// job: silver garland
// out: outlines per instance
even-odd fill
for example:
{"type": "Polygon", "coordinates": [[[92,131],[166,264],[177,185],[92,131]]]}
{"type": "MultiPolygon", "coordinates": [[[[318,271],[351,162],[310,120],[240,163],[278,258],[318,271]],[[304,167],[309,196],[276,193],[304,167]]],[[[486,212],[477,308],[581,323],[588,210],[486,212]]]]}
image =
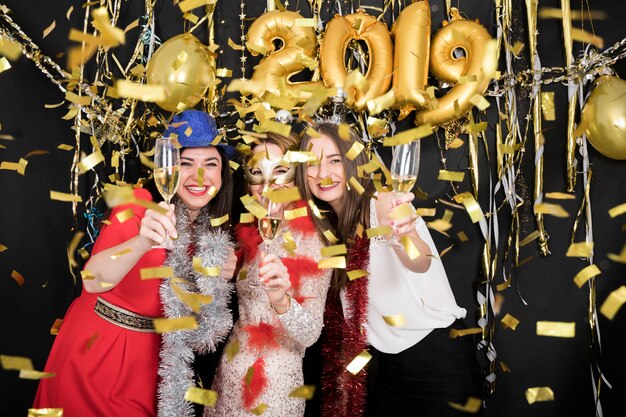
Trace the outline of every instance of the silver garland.
{"type": "Polygon", "coordinates": [[[166,318],[175,318],[195,315],[199,327],[194,330],[171,331],[163,334],[159,368],[158,413],[159,417],[193,417],[193,405],[184,399],[187,389],[194,385],[192,364],[194,360],[194,353],[205,353],[215,351],[217,345],[227,337],[232,327],[233,317],[228,305],[233,288],[233,284],[223,278],[206,276],[194,270],[188,251],[189,245],[193,242],[195,246],[194,256],[202,259],[202,267],[220,267],[225,263],[233,245],[229,235],[220,229],[211,226],[206,207],[201,211],[196,222],[192,223],[183,204],[176,204],[177,229],[179,234],[175,248],[168,253],[165,265],[173,268],[175,277],[184,279],[188,282],[175,284],[184,291],[213,296],[212,302],[201,306],[199,313],[194,313],[191,308],[181,301],[175,293],[170,280],[163,280],[160,289],[160,295],[166,318]]]}

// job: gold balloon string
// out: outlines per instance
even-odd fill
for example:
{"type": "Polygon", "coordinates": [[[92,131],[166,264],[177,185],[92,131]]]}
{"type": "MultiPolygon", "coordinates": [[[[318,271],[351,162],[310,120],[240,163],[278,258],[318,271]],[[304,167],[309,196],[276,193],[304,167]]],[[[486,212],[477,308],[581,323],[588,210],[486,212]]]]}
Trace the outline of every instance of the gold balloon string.
{"type": "MultiPolygon", "coordinates": [[[[577,104],[577,96],[576,94],[577,86],[571,79],[568,88],[568,97],[569,101],[568,108],[567,137],[566,164],[567,192],[574,192],[576,183],[576,158],[575,154],[576,148],[576,139],[574,134],[575,124],[575,116],[577,104]]],[[[571,12],[569,0],[561,0],[562,17],[563,27],[563,32],[565,51],[566,66],[570,67],[572,63],[573,57],[572,53],[573,43],[571,32],[571,12]]]]}
{"type": "MultiPolygon", "coordinates": [[[[544,138],[542,132],[541,91],[541,83],[535,82],[531,94],[535,159],[534,186],[533,194],[534,200],[534,205],[541,204],[543,200],[543,175],[544,153],[544,138]]],[[[529,38],[529,51],[531,62],[531,68],[535,70],[540,69],[541,65],[537,49],[537,22],[538,0],[526,0],[527,17],[529,38]]],[[[545,229],[543,214],[539,213],[535,213],[537,229],[539,233],[538,242],[540,255],[545,257],[550,254],[548,246],[548,235],[545,229]]]]}
{"type": "Polygon", "coordinates": [[[246,19],[245,10],[245,1],[241,0],[240,5],[240,13],[239,17],[240,21],[240,28],[241,32],[240,39],[241,45],[242,47],[240,60],[241,62],[241,79],[246,81],[246,66],[245,64],[247,59],[246,52],[246,46],[245,17],[246,19]]]}

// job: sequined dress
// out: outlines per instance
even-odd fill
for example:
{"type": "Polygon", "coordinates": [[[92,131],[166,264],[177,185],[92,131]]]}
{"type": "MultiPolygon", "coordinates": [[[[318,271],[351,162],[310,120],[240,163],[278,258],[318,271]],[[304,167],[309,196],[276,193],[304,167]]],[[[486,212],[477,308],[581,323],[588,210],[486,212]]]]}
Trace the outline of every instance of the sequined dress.
{"type": "Polygon", "coordinates": [[[258,268],[260,260],[259,246],[261,242],[256,225],[239,225],[236,231],[241,246],[242,270],[247,270],[247,279],[237,280],[236,287],[239,303],[239,319],[234,327],[216,373],[212,388],[219,393],[218,401],[214,408],[205,407],[204,416],[251,416],[251,410],[259,410],[268,405],[262,415],[266,417],[277,416],[304,416],[305,400],[288,396],[293,390],[303,385],[302,361],[306,348],[317,340],[323,327],[323,314],[327,290],[330,283],[331,269],[317,269],[322,243],[316,233],[310,218],[306,216],[287,222],[267,250],[279,256],[288,269],[292,286],[288,293],[292,297],[290,309],[280,316],[275,312],[262,288],[249,286],[249,282],[258,279],[258,268]],[[291,253],[285,248],[284,234],[289,232],[296,246],[295,252],[291,253]]]}

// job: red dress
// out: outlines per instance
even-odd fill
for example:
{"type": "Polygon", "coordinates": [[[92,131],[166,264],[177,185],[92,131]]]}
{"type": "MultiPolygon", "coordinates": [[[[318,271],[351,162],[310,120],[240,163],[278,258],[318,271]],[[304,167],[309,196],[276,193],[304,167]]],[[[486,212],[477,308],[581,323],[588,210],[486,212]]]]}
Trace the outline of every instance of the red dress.
{"type": "MultiPolygon", "coordinates": [[[[158,378],[157,372],[161,338],[158,334],[126,329],[103,319],[93,311],[98,296],[114,305],[144,316],[161,318],[162,310],[159,294],[160,279],[141,280],[139,269],[161,266],[165,259],[165,249],[153,249],[146,253],[116,287],[107,292],[94,294],[84,291],[70,306],[52,348],[45,368],[45,372],[56,372],[56,377],[41,380],[34,403],[34,408],[64,408],[64,417],[113,416],[156,416],[156,394],[158,378]]],[[[115,207],[110,216],[110,225],[104,226],[94,246],[92,255],[121,243],[137,235],[145,209],[135,205],[115,207]],[[121,224],[116,214],[128,208],[132,209],[135,216],[121,224]]],[[[135,197],[149,201],[151,195],[145,190],[135,190],[135,197]]]]}

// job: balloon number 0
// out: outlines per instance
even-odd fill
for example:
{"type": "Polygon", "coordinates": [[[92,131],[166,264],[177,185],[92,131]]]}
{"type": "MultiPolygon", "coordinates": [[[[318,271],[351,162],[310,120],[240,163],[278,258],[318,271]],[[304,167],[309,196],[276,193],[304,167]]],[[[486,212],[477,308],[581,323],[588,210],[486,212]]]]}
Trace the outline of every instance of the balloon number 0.
{"type": "MultiPolygon", "coordinates": [[[[326,87],[342,87],[347,95],[346,103],[359,111],[366,109],[368,101],[392,92],[393,108],[400,109],[400,119],[416,109],[416,124],[440,125],[455,119],[470,109],[477,102],[474,96],[483,94],[496,71],[496,44],[482,24],[462,18],[456,9],[452,9],[452,18],[430,40],[430,10],[427,2],[419,1],[408,6],[401,12],[390,33],[385,24],[361,10],[348,15],[334,17],[327,25],[320,47],[320,64],[321,76],[326,87]],[[365,42],[369,53],[368,63],[356,63],[367,69],[366,74],[346,69],[345,57],[351,42],[365,42]],[[429,68],[435,77],[453,86],[447,94],[438,99],[427,87],[429,68]]],[[[306,101],[310,92],[321,86],[320,82],[291,83],[288,79],[314,61],[316,41],[314,28],[297,25],[298,19],[304,19],[299,13],[288,11],[271,11],[259,17],[251,26],[247,34],[247,48],[255,55],[270,52],[255,68],[252,80],[262,82],[269,93],[290,97],[299,104],[306,101]],[[274,43],[278,39],[284,46],[276,51],[274,43]]]]}

